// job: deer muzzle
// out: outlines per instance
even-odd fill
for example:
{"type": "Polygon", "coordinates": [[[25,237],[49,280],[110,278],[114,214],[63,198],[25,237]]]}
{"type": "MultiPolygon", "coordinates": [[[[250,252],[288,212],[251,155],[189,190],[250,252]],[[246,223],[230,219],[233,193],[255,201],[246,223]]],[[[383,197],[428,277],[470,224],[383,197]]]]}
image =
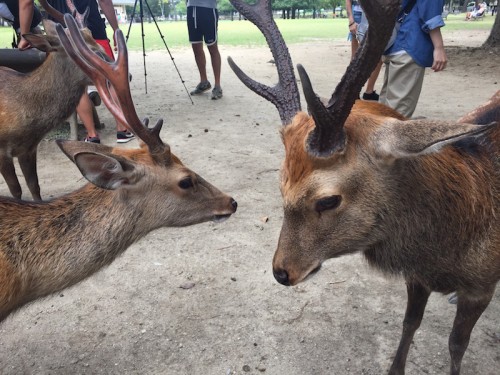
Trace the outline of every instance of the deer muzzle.
{"type": "Polygon", "coordinates": [[[236,212],[238,206],[237,201],[230,197],[229,199],[229,203],[228,208],[229,212],[227,213],[218,214],[214,215],[213,220],[215,222],[219,223],[224,221],[228,219],[232,214],[236,212]]]}

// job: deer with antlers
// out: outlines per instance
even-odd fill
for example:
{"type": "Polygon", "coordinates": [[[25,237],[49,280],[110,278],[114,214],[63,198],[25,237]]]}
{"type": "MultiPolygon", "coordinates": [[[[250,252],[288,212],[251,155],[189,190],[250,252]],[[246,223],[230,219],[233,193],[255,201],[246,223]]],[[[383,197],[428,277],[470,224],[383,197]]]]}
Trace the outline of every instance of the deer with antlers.
{"type": "Polygon", "coordinates": [[[97,144],[72,141],[58,141],[59,147],[77,166],[89,183],[81,189],[46,203],[26,202],[0,196],[0,313],[0,322],[12,312],[29,302],[64,289],[88,277],[110,263],[133,243],[156,228],[186,226],[212,220],[219,221],[228,217],[236,211],[238,205],[234,199],[220,191],[184,165],[160,139],[161,119],[152,130],[139,119],[135,111],[128,82],[128,63],[126,46],[122,31],[115,32],[119,50],[116,62],[111,64],[102,59],[87,46],[73,18],[69,15],[65,15],[69,36],[59,24],[57,30],[64,46],[79,65],[85,65],[85,71],[93,77],[103,99],[115,117],[145,142],[141,149],[119,149],[97,144]]]}
{"type": "Polygon", "coordinates": [[[494,119],[495,123],[480,125],[454,121],[407,120],[393,110],[380,104],[357,100],[361,88],[379,60],[392,29],[399,6],[398,0],[361,1],[370,25],[368,35],[331,97],[326,103],[316,96],[304,67],[298,68],[310,115],[300,111],[300,98],[288,50],[272,17],[270,0],[258,0],[253,6],[238,0],[230,0],[235,8],[262,31],[271,49],[278,71],[279,83],[271,88],[251,79],[229,58],[231,67],[246,86],[276,105],[284,127],[281,132],[285,150],[285,159],[282,165],[280,187],[283,198],[284,218],[273,262],[273,272],[277,281],[284,285],[295,285],[317,270],[326,259],[356,252],[363,253],[369,264],[389,275],[403,275],[407,285],[408,301],[401,340],[389,374],[403,374],[409,348],[415,332],[420,324],[430,292],[457,293],[458,301],[456,316],[449,340],[451,360],[451,374],[459,374],[462,358],[466,350],[473,327],[490,302],[500,275],[500,130],[498,114],[500,98],[463,120],[485,124],[485,119],[494,119]]]}
{"type": "MultiPolygon", "coordinates": [[[[13,158],[17,158],[28,187],[34,200],[41,200],[40,189],[37,172],[37,146],[47,133],[62,123],[74,112],[86,86],[92,83],[88,76],[78,68],[68,56],[60,43],[55,30],[55,23],[44,19],[44,28],[47,35],[35,34],[24,35],[31,45],[38,49],[47,53],[47,57],[41,66],[28,73],[21,73],[5,67],[0,67],[0,142],[0,172],[4,178],[13,197],[20,199],[22,195],[22,189],[16,174],[13,158]]],[[[88,29],[83,31],[83,15],[78,15],[86,45],[94,51],[104,55],[104,51],[93,39],[88,29]]]]}

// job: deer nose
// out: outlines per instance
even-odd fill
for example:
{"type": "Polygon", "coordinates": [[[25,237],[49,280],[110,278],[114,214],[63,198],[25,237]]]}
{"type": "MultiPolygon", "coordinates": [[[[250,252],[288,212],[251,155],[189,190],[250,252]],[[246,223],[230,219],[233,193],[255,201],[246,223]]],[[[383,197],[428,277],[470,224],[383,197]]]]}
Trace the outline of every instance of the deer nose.
{"type": "Polygon", "coordinates": [[[231,204],[234,210],[233,212],[236,212],[238,205],[237,201],[235,201],[232,197],[230,203],[231,204]]]}
{"type": "Polygon", "coordinates": [[[288,272],[282,269],[273,269],[273,274],[276,280],[281,284],[286,286],[290,286],[291,285],[289,279],[288,272]]]}

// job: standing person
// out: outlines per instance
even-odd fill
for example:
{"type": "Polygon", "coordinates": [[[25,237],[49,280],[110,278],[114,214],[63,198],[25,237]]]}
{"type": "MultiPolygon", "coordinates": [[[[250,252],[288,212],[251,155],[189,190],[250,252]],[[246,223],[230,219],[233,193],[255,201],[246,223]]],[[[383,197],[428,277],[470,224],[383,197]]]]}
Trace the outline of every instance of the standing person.
{"type": "MultiPolygon", "coordinates": [[[[358,1],[356,0],[346,0],[346,11],[348,16],[349,24],[349,29],[348,40],[351,41],[351,60],[353,59],[359,47],[359,42],[357,38],[358,26],[361,22],[363,11],[358,1]]],[[[363,100],[370,100],[377,101],[379,100],[379,96],[374,89],[382,64],[381,61],[376,67],[370,76],[367,82],[365,92],[362,96],[363,100]]]]}
{"type": "MultiPolygon", "coordinates": [[[[114,32],[118,28],[118,24],[113,5],[112,0],[71,0],[79,13],[83,14],[87,8],[90,10],[86,19],[87,26],[96,42],[102,46],[110,58],[114,60],[114,55],[108,39],[105,28],[105,20],[101,17],[98,6],[100,7],[114,32]]],[[[92,107],[92,103],[86,91],[82,96],[76,110],[86,129],[87,135],[84,142],[100,143],[100,139],[95,127],[92,107]]],[[[49,15],[58,22],[64,24],[60,14],[71,13],[66,4],[66,0],[40,0],[40,4],[44,7],[49,15]]],[[[123,125],[117,122],[116,124],[117,130],[117,143],[126,143],[133,139],[134,135],[127,130],[123,125]]]]}
{"type": "Polygon", "coordinates": [[[22,37],[22,35],[30,32],[30,27],[32,23],[34,11],[34,7],[33,0],[19,0],[19,11],[20,33],[20,38],[18,44],[18,49],[23,50],[31,47],[30,46],[29,42],[22,37]]]}
{"type": "Polygon", "coordinates": [[[38,26],[42,19],[42,15],[36,6],[34,5],[32,0],[27,1],[23,0],[0,0],[0,16],[8,22],[12,26],[15,31],[17,40],[13,42],[13,46],[23,50],[31,47],[28,42],[21,35],[28,33],[42,33],[38,26]]]}
{"type": "Polygon", "coordinates": [[[442,18],[443,0],[403,0],[403,9],[409,9],[403,19],[393,45],[384,52],[383,60],[385,67],[384,81],[380,96],[380,102],[396,110],[406,117],[411,117],[415,111],[421,91],[424,77],[425,67],[431,67],[434,72],[442,71],[446,66],[447,60],[440,28],[445,25],[442,18]]]}
{"type": "Polygon", "coordinates": [[[187,23],[190,43],[191,43],[200,76],[200,81],[193,91],[191,91],[191,95],[199,95],[209,90],[211,85],[207,78],[205,53],[203,49],[203,40],[204,40],[210,54],[214,77],[214,86],[211,97],[214,100],[222,98],[223,94],[220,83],[221,65],[221,58],[217,43],[218,38],[218,13],[216,0],[187,0],[187,23]]]}

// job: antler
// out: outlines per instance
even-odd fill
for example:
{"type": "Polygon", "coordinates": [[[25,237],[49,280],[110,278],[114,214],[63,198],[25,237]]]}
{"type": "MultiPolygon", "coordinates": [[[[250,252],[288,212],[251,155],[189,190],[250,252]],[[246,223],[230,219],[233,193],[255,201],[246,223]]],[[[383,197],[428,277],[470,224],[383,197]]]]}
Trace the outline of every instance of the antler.
{"type": "Polygon", "coordinates": [[[148,119],[142,122],[137,115],[131,95],[129,83],[128,60],[127,48],[123,34],[118,28],[115,32],[115,37],[117,41],[118,55],[116,61],[111,63],[104,60],[88,48],[73,17],[65,13],[64,19],[69,31],[69,37],[61,25],[57,25],[57,32],[63,46],[68,54],[75,62],[93,81],[105,104],[115,118],[133,132],[146,143],[152,155],[157,156],[156,160],[167,162],[166,156],[170,151],[169,146],[163,143],[159,135],[163,122],[160,118],[154,128],[148,129],[148,119]]]}
{"type": "Polygon", "coordinates": [[[86,27],[86,22],[89,12],[89,7],[87,6],[83,14],[80,14],[77,9],[72,0],[66,0],[66,4],[69,10],[71,15],[75,18],[77,24],[81,29],[86,27]]]}
{"type": "MultiPolygon", "coordinates": [[[[71,0],[66,0],[66,4],[70,12],[75,18],[80,28],[86,28],[86,20],[89,12],[89,8],[87,7],[83,14],[80,14],[71,0]]],[[[60,12],[54,8],[45,0],[39,0],[39,2],[49,15],[55,19],[58,23],[64,24],[64,15],[60,12]]]]}
{"type": "Polygon", "coordinates": [[[317,97],[313,90],[308,77],[304,69],[299,66],[299,72],[304,88],[304,92],[308,105],[308,109],[315,121],[315,128],[311,133],[308,140],[309,152],[316,156],[328,156],[343,149],[345,144],[344,124],[354,103],[358,99],[360,90],[378,63],[394,27],[397,14],[400,8],[400,0],[385,0],[375,1],[361,0],[361,5],[369,23],[368,33],[353,59],[347,68],[345,73],[332,95],[326,107],[317,97]]]}
{"type": "MultiPolygon", "coordinates": [[[[315,128],[311,133],[308,140],[308,151],[311,155],[323,157],[343,150],[345,142],[344,124],[361,89],[378,62],[394,26],[399,8],[400,0],[361,0],[362,6],[370,25],[365,39],[335,90],[326,106],[314,92],[311,83],[305,70],[301,65],[297,66],[300,75],[304,92],[308,105],[308,109],[315,122],[315,128]]],[[[238,0],[230,0],[236,9],[259,28],[264,35],[273,54],[277,66],[279,77],[279,83],[273,88],[258,83],[246,76],[229,57],[229,64],[243,83],[253,91],[270,101],[277,107],[284,125],[288,124],[300,109],[300,101],[294,75],[291,59],[283,39],[272,17],[270,0],[258,0],[255,5],[250,5],[238,0]]]]}
{"type": "Polygon", "coordinates": [[[281,34],[278,29],[272,15],[271,4],[271,0],[258,0],[255,5],[250,5],[240,0],[230,0],[233,6],[250,21],[255,24],[264,35],[271,50],[278,71],[279,81],[274,87],[270,87],[257,82],[246,75],[234,62],[231,57],[228,57],[229,64],[240,80],[249,88],[256,93],[273,103],[277,108],[281,118],[283,125],[289,124],[297,112],[301,110],[300,97],[293,69],[292,61],[286,45],[281,34]]]}

